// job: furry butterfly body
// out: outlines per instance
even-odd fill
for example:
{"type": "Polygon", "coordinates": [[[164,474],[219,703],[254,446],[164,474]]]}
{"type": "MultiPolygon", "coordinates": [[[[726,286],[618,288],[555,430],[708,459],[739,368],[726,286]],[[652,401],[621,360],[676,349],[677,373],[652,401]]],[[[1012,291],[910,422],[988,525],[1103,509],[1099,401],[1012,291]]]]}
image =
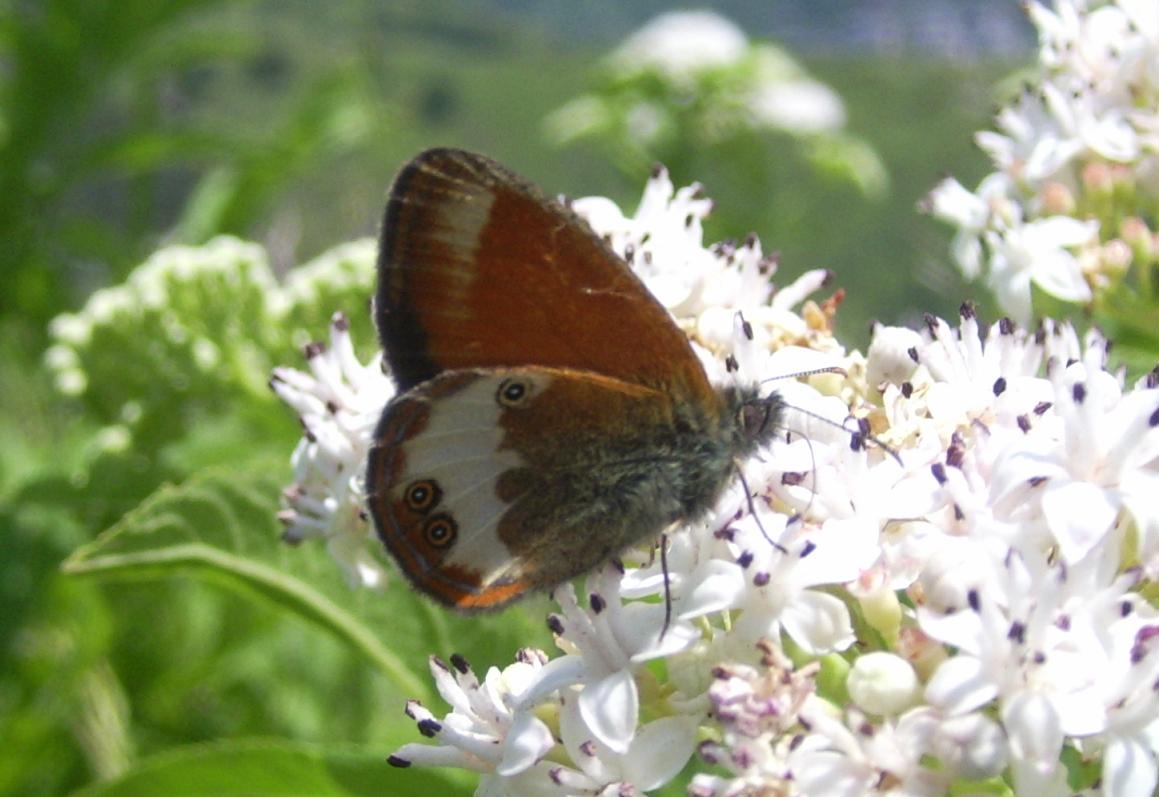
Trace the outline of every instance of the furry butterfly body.
{"type": "Polygon", "coordinates": [[[431,597],[462,610],[491,609],[583,574],[624,549],[708,510],[728,481],[737,459],[750,455],[771,438],[782,407],[777,396],[760,397],[754,389],[713,388],[688,341],[632,271],[581,219],[496,163],[479,155],[455,150],[430,150],[404,166],[392,189],[383,225],[375,314],[384,350],[400,392],[383,413],[368,463],[369,506],[381,539],[412,583],[431,597]]]}

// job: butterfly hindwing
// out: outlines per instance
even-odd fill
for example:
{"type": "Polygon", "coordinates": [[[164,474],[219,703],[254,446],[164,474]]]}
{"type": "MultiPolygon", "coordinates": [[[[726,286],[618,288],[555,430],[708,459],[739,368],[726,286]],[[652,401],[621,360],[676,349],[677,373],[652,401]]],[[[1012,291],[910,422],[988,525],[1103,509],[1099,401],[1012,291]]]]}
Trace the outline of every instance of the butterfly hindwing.
{"type": "Polygon", "coordinates": [[[370,508],[385,544],[417,587],[444,603],[466,610],[498,608],[532,589],[549,587],[586,571],[688,512],[687,503],[715,493],[729,473],[731,459],[727,448],[708,452],[689,449],[680,429],[702,440],[704,425],[720,422],[710,417],[676,418],[673,402],[657,391],[589,372],[537,367],[447,371],[402,395],[390,405],[379,426],[369,462],[370,508]],[[640,458],[642,439],[652,440],[651,455],[640,458]]]}

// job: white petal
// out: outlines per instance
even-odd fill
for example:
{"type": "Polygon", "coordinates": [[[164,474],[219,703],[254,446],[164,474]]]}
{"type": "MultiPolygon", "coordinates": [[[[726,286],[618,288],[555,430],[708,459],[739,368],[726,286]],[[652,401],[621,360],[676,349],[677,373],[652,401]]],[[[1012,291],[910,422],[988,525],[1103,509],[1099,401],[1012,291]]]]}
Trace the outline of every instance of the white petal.
{"type": "MultiPolygon", "coordinates": [[[[954,178],[947,177],[937,184],[927,197],[927,202],[931,212],[939,218],[965,228],[980,228],[985,225],[989,210],[986,202],[966,188],[954,178]]],[[[989,136],[995,136],[990,132],[989,136]]]]}
{"type": "Polygon", "coordinates": [[[1159,775],[1154,752],[1135,738],[1113,738],[1107,746],[1103,758],[1102,781],[1106,797],[1149,797],[1153,795],[1159,775]]]}
{"type": "Polygon", "coordinates": [[[680,772],[693,754],[696,744],[697,722],[692,717],[674,716],[659,719],[640,728],[630,746],[629,751],[623,762],[623,779],[632,784],[640,791],[650,791],[668,782],[680,772]]]}
{"type": "Polygon", "coordinates": [[[984,670],[983,664],[979,659],[961,655],[947,660],[941,664],[927,685],[925,695],[928,702],[949,714],[957,714],[971,711],[984,705],[994,698],[998,693],[997,686],[984,670]]]}
{"type": "Polygon", "coordinates": [[[859,765],[845,755],[827,751],[808,754],[800,757],[801,762],[792,768],[792,775],[804,794],[811,795],[824,795],[828,797],[863,797],[873,792],[873,783],[877,778],[871,767],[859,765]]]}
{"type": "Polygon", "coordinates": [[[460,748],[451,746],[416,743],[407,743],[393,752],[392,757],[404,760],[414,765],[436,767],[453,767],[467,769],[479,769],[481,765],[479,761],[473,758],[460,748]]]}
{"type": "Polygon", "coordinates": [[[1025,245],[1039,249],[1078,246],[1092,240],[1098,235],[1099,225],[1097,221],[1086,221],[1064,216],[1054,216],[1028,223],[1023,228],[1025,245]]]}
{"type": "Polygon", "coordinates": [[[1023,271],[1013,271],[1006,268],[1003,272],[993,271],[988,282],[995,294],[1001,308],[1005,311],[1019,324],[1025,327],[1029,325],[1032,319],[1032,301],[1029,275],[1023,271]]]}
{"type": "Polygon", "coordinates": [[[1009,737],[1012,756],[1045,771],[1057,762],[1063,743],[1063,732],[1053,705],[1045,695],[1023,692],[1014,696],[1002,706],[1001,718],[1009,737]]]}
{"type": "Polygon", "coordinates": [[[585,219],[593,229],[604,234],[614,233],[622,230],[629,224],[620,209],[612,200],[598,196],[575,199],[572,203],[572,208],[575,213],[585,219]]]}
{"type": "Polygon", "coordinates": [[[579,696],[579,706],[580,716],[596,738],[614,752],[621,754],[627,752],[636,730],[639,708],[638,692],[634,678],[628,669],[620,669],[603,678],[586,684],[579,696]]]}
{"type": "Polygon", "coordinates": [[[676,654],[690,647],[700,636],[700,632],[690,623],[673,620],[665,630],[664,623],[666,608],[663,602],[659,603],[632,602],[625,604],[613,615],[616,638],[624,652],[628,653],[631,662],[637,663],[676,654]]]}
{"type": "Polygon", "coordinates": [[[546,724],[530,712],[522,712],[516,716],[508,731],[501,759],[495,769],[496,774],[507,776],[518,774],[532,766],[552,748],[554,741],[550,730],[546,724]]]}
{"type": "Polygon", "coordinates": [[[1042,500],[1043,511],[1050,529],[1060,546],[1061,553],[1066,561],[1073,564],[1083,558],[1108,532],[1118,512],[1118,503],[1113,501],[1109,492],[1090,483],[1072,481],[1047,487],[1042,500]]]}
{"type": "Polygon", "coordinates": [[[781,621],[786,631],[801,648],[810,655],[846,649],[855,639],[848,611],[844,603],[836,597],[813,590],[805,590],[782,612],[781,621]]]}
{"type": "Polygon", "coordinates": [[[1006,767],[1008,756],[1006,735],[999,724],[982,714],[976,713],[946,719],[940,723],[935,732],[934,749],[951,771],[958,776],[971,780],[981,780],[996,776],[1006,767]]]}
{"type": "Polygon", "coordinates": [[[1064,250],[1041,255],[1036,258],[1033,268],[1033,281],[1049,294],[1065,301],[1076,302],[1088,301],[1093,296],[1090,287],[1084,278],[1080,267],[1074,256],[1064,250]]]}
{"type": "Polygon", "coordinates": [[[677,597],[674,603],[674,612],[683,620],[692,619],[703,615],[736,607],[739,603],[745,589],[745,581],[744,570],[734,562],[717,559],[712,559],[701,565],[692,575],[696,580],[687,592],[677,597]]]}
{"type": "Polygon", "coordinates": [[[549,661],[528,684],[516,702],[515,709],[520,710],[533,706],[553,692],[582,681],[585,675],[586,667],[580,655],[569,655],[549,661]]]}
{"type": "Polygon", "coordinates": [[[456,713],[468,715],[472,714],[471,700],[450,669],[445,663],[437,663],[436,658],[432,656],[429,660],[429,668],[435,681],[436,689],[446,702],[451,705],[456,713]]]}
{"type": "Polygon", "coordinates": [[[858,578],[862,571],[872,566],[880,554],[878,526],[876,522],[855,517],[844,519],[832,519],[825,521],[816,546],[807,556],[795,563],[793,574],[794,583],[805,586],[850,582],[858,578]]]}

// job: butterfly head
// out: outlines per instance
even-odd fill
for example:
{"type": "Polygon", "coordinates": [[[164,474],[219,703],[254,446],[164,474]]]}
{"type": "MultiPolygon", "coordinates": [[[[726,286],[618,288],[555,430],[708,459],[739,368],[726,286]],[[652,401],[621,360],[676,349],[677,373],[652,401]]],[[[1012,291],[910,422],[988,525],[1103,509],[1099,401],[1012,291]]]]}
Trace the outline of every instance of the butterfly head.
{"type": "Polygon", "coordinates": [[[747,456],[770,443],[777,432],[782,426],[785,404],[779,392],[775,391],[762,396],[755,387],[750,389],[739,389],[726,394],[733,407],[735,421],[734,446],[738,456],[747,456]]]}

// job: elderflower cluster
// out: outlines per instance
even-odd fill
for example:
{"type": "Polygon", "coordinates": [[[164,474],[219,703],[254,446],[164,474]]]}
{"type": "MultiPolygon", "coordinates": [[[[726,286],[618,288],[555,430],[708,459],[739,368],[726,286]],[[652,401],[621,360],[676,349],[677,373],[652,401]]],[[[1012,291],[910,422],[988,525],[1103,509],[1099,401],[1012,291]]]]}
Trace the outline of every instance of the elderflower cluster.
{"type": "MultiPolygon", "coordinates": [[[[559,609],[549,619],[559,654],[524,649],[508,667],[490,666],[481,677],[462,657],[430,660],[435,683],[449,710],[407,705],[425,741],[405,744],[389,758],[395,766],[452,766],[481,773],[477,795],[629,795],[658,789],[695,762],[692,797],[999,794],[1149,797],[1159,781],[1159,613],[1154,606],[1159,559],[1159,381],[1154,373],[1132,385],[1108,366],[1106,340],[1057,323],[1027,330],[1005,319],[986,328],[966,304],[956,326],[931,316],[920,331],[878,326],[867,354],[845,351],[829,331],[841,295],[811,301],[829,276],[817,271],[772,291],[775,266],[755,239],[704,247],[699,224],[710,207],[695,188],[678,190],[658,169],[631,217],[605,199],[578,200],[573,205],[625,258],[688,332],[714,381],[775,382],[787,405],[778,441],[746,463],[709,515],[669,533],[663,558],[646,545],[553,594],[559,609]],[[802,381],[785,375],[836,367],[802,381]]],[[[303,415],[308,439],[295,455],[301,483],[286,494],[297,524],[353,550],[368,543],[357,478],[375,415],[387,395],[378,365],[358,366],[336,324],[330,353],[313,352],[310,377],[280,372],[280,391],[303,415]]]]}
{"type": "Polygon", "coordinates": [[[1036,1],[1024,4],[1041,40],[1037,76],[1014,100],[997,112],[996,130],[977,133],[976,142],[990,158],[995,169],[972,192],[952,178],[945,178],[927,198],[926,209],[957,227],[953,253],[962,272],[971,279],[983,276],[1004,310],[1020,323],[1029,323],[1032,315],[1032,285],[1062,301],[1115,307],[1137,292],[1147,296],[1153,292],[1151,272],[1159,265],[1159,236],[1154,228],[1159,199],[1154,183],[1159,165],[1159,5],[1152,0],[1055,0],[1052,8],[1036,1]]]}

